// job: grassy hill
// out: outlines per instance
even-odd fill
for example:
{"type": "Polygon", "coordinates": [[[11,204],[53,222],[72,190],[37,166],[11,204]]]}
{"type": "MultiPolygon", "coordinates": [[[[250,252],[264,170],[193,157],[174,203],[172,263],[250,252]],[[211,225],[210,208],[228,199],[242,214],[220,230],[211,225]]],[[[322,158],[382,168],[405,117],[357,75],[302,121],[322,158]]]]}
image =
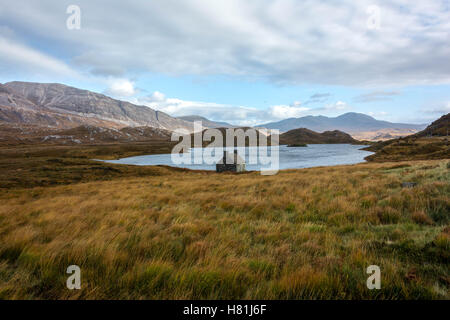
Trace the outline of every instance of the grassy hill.
{"type": "Polygon", "coordinates": [[[150,143],[163,142],[169,143],[171,138],[172,132],[162,129],[150,127],[126,127],[121,129],[100,127],[88,125],[84,125],[72,128],[66,129],[53,128],[30,125],[19,125],[2,122],[0,122],[0,146],[35,145],[35,146],[56,145],[87,145],[110,144],[130,144],[138,142],[146,142],[150,143]]]}
{"type": "Polygon", "coordinates": [[[344,143],[348,143],[353,144],[359,142],[344,132],[336,130],[332,131],[326,131],[322,133],[318,133],[308,129],[304,128],[300,128],[298,129],[294,129],[280,135],[279,141],[280,145],[290,145],[313,144],[327,144],[344,143]]]}
{"type": "Polygon", "coordinates": [[[450,130],[450,114],[448,114],[435,121],[424,130],[418,133],[402,138],[385,141],[374,144],[365,150],[376,152],[375,154],[365,158],[370,161],[394,161],[413,160],[436,159],[450,159],[450,146],[449,141],[450,137],[447,135],[450,130]]]}
{"type": "Polygon", "coordinates": [[[450,132],[450,113],[445,115],[435,121],[431,124],[424,130],[414,135],[416,137],[437,136],[449,136],[450,132]]]}
{"type": "MultiPolygon", "coordinates": [[[[212,137],[210,142],[205,137],[205,132],[209,131],[210,133],[214,130],[218,130],[222,137],[222,146],[227,146],[227,131],[230,130],[229,132],[237,134],[238,130],[242,130],[243,133],[249,135],[244,136],[244,142],[245,146],[256,146],[260,145],[260,135],[258,129],[247,127],[243,127],[229,128],[222,127],[218,128],[206,129],[201,132],[201,143],[204,148],[208,146],[215,141],[215,137],[212,137]],[[250,139],[250,138],[254,132],[256,135],[256,139],[250,139]]],[[[200,132],[198,132],[190,135],[191,142],[191,146],[194,147],[195,137],[196,135],[200,135],[200,132]]],[[[261,135],[264,139],[266,144],[270,146],[270,137],[264,134],[261,135]]],[[[235,135],[233,143],[234,146],[242,146],[235,135]]]]}

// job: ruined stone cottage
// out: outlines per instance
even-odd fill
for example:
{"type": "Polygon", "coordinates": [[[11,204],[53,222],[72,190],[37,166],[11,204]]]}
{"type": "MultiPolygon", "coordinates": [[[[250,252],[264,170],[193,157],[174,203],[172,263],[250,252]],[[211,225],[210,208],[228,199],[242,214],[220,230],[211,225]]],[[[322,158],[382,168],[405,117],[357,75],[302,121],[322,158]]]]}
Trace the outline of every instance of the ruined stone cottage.
{"type": "Polygon", "coordinates": [[[219,172],[223,172],[227,171],[234,172],[242,172],[246,171],[245,162],[239,155],[237,150],[234,150],[234,153],[229,153],[231,152],[224,151],[223,157],[216,165],[216,171],[219,172]]]}

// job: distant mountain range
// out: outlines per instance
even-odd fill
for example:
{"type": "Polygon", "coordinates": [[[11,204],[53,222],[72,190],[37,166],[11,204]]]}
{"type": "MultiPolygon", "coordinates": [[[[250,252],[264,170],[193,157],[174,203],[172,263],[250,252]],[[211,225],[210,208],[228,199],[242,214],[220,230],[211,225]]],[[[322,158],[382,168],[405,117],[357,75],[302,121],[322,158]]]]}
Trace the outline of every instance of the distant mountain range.
{"type": "Polygon", "coordinates": [[[172,117],[164,113],[145,106],[138,106],[131,103],[110,98],[105,95],[60,84],[56,84],[21,82],[9,82],[0,86],[0,120],[7,123],[24,124],[65,129],[77,127],[81,125],[89,125],[110,128],[117,128],[145,126],[172,131],[176,129],[181,128],[191,131],[193,126],[191,122],[186,121],[172,117]]]}
{"type": "Polygon", "coordinates": [[[275,122],[268,123],[258,126],[270,129],[277,129],[282,132],[286,132],[293,129],[301,128],[305,128],[319,132],[322,132],[332,130],[340,130],[352,134],[364,132],[374,132],[385,129],[394,129],[404,131],[409,134],[416,132],[425,128],[427,125],[422,125],[398,123],[393,123],[386,121],[377,120],[370,116],[364,114],[350,112],[352,113],[346,113],[337,117],[315,116],[307,116],[299,118],[291,118],[275,122]]]}

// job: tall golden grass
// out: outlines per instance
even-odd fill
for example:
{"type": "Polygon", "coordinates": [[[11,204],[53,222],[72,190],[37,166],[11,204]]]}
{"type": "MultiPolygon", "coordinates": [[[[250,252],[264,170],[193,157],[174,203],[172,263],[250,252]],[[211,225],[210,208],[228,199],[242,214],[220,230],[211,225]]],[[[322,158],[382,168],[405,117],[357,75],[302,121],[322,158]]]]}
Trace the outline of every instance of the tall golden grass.
{"type": "Polygon", "coordinates": [[[282,171],[274,176],[262,176],[257,173],[229,174],[173,171],[160,176],[128,177],[59,186],[4,189],[0,191],[0,298],[7,299],[313,299],[448,299],[450,236],[449,220],[450,204],[450,176],[446,160],[402,163],[367,164],[282,171]],[[82,289],[73,291],[66,288],[66,267],[74,264],[80,266],[82,289]],[[381,290],[369,290],[366,285],[366,267],[377,264],[381,269],[381,290]],[[400,187],[403,181],[418,182],[415,188],[407,189],[400,187]]]}

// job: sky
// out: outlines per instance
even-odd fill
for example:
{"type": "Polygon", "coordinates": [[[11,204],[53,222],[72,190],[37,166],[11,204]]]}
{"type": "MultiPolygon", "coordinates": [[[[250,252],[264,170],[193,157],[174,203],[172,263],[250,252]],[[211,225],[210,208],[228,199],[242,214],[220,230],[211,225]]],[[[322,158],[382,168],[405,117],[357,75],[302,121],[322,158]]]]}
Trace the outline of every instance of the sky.
{"type": "Polygon", "coordinates": [[[315,115],[335,116],[348,112],[361,112],[382,120],[407,123],[428,123],[450,111],[450,0],[333,1],[299,0],[200,0],[129,1],[45,0],[0,0],[0,82],[18,81],[57,82],[101,93],[165,112],[173,116],[200,115],[216,121],[224,121],[239,125],[256,125],[288,118],[315,115]]]}

